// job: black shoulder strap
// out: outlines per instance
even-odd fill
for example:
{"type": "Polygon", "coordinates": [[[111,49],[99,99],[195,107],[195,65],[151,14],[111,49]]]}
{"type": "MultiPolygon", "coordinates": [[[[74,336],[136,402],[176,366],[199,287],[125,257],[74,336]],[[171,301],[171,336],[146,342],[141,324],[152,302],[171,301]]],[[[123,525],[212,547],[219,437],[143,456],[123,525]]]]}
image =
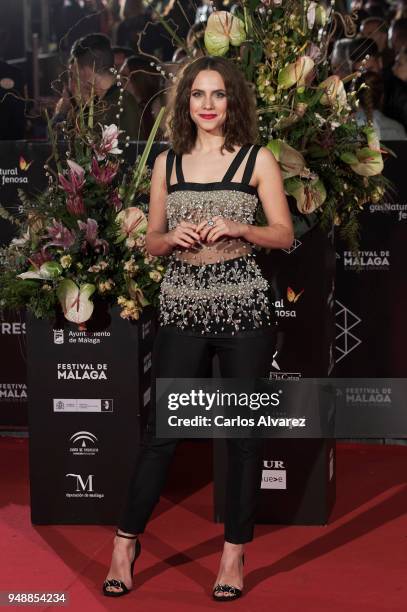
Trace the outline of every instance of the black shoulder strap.
{"type": "Polygon", "coordinates": [[[234,158],[221,182],[231,182],[232,179],[245,156],[251,145],[245,145],[241,147],[241,148],[234,158]]]}
{"type": "Polygon", "coordinates": [[[166,159],[166,180],[167,190],[169,189],[171,176],[175,154],[174,150],[171,147],[168,151],[166,159]]]}
{"type": "Polygon", "coordinates": [[[242,183],[249,184],[254,168],[257,155],[262,145],[253,145],[247,160],[245,169],[242,180],[242,183]]]}
{"type": "Polygon", "coordinates": [[[177,182],[180,183],[184,183],[185,181],[182,169],[182,155],[176,155],[176,170],[177,182]]]}

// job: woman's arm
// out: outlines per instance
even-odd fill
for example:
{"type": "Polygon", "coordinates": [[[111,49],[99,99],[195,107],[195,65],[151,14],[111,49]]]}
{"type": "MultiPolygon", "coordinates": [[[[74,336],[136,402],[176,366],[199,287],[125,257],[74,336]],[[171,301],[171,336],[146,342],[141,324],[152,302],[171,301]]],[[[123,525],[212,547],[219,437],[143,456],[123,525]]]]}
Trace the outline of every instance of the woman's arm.
{"type": "Polygon", "coordinates": [[[253,243],[266,248],[285,249],[291,246],[294,239],[294,235],[291,217],[284,189],[282,176],[279,166],[272,153],[267,148],[263,147],[258,151],[254,172],[254,177],[257,181],[257,190],[269,226],[260,227],[247,224],[243,224],[241,237],[253,243]]]}
{"type": "Polygon", "coordinates": [[[221,217],[212,217],[216,227],[208,227],[206,220],[196,227],[203,240],[212,243],[224,236],[244,239],[259,246],[277,249],[288,248],[292,245],[294,238],[293,227],[286,197],[284,192],[283,181],[280,169],[272,153],[263,146],[258,152],[253,176],[255,180],[258,193],[267,221],[268,225],[263,227],[256,226],[244,223],[240,223],[221,217]]]}
{"type": "Polygon", "coordinates": [[[146,246],[147,250],[151,255],[158,256],[162,256],[169,255],[176,246],[188,248],[200,239],[199,234],[195,233],[196,225],[191,223],[182,221],[177,227],[170,231],[167,231],[167,225],[166,202],[167,195],[166,180],[166,161],[167,151],[158,155],[155,161],[151,179],[150,200],[149,206],[148,223],[146,238],[146,246]]]}

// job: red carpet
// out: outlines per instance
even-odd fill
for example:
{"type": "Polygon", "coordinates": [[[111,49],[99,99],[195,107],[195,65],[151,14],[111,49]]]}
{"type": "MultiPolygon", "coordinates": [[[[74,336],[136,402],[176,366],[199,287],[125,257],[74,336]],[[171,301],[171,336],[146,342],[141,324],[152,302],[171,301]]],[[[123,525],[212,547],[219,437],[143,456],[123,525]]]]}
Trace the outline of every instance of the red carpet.
{"type": "MultiPolygon", "coordinates": [[[[69,611],[126,610],[149,612],[188,612],[196,610],[218,609],[219,603],[210,601],[210,589],[215,579],[223,537],[223,526],[212,523],[212,486],[209,481],[211,465],[209,444],[181,444],[172,472],[167,491],[142,539],[142,554],[136,565],[135,589],[126,597],[115,600],[104,598],[99,591],[106,574],[111,552],[112,528],[96,526],[31,526],[29,516],[28,463],[28,443],[26,439],[0,438],[0,455],[3,477],[0,493],[1,513],[0,539],[1,555],[0,579],[2,591],[66,591],[69,596],[69,611]],[[193,452],[200,452],[195,458],[202,466],[202,483],[192,483],[187,471],[193,452]],[[173,478],[183,465],[185,471],[184,478],[173,478]],[[186,452],[189,460],[183,464],[182,457],[186,452]]],[[[338,444],[337,466],[337,502],[329,526],[319,527],[257,526],[255,541],[246,547],[245,578],[245,595],[241,600],[225,604],[235,611],[261,612],[267,610],[290,612],[311,611],[316,612],[403,611],[407,610],[407,492],[406,487],[407,447],[338,444]]],[[[51,609],[43,605],[33,609],[51,609]]]]}

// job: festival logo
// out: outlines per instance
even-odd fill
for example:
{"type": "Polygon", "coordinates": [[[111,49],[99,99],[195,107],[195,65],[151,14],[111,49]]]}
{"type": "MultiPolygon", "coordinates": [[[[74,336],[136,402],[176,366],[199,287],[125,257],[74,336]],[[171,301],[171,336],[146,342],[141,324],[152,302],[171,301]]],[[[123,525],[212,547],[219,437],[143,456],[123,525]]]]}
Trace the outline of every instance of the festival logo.
{"type": "Polygon", "coordinates": [[[93,456],[97,454],[99,450],[97,446],[96,447],[97,437],[93,433],[86,431],[79,431],[74,433],[70,438],[72,445],[69,449],[70,453],[75,456],[93,456]]]}
{"type": "Polygon", "coordinates": [[[57,380],[76,381],[89,380],[108,381],[108,363],[96,363],[88,362],[86,363],[57,363],[57,380]]]}
{"type": "Polygon", "coordinates": [[[390,267],[390,251],[388,250],[383,251],[369,250],[360,250],[355,252],[349,251],[343,251],[343,266],[344,270],[357,271],[387,271],[390,267]]]}
{"type": "Polygon", "coordinates": [[[16,402],[21,401],[25,402],[27,399],[27,385],[24,383],[0,383],[0,401],[7,401],[16,402]]]}
{"type": "Polygon", "coordinates": [[[379,405],[390,405],[392,402],[391,393],[392,395],[392,389],[387,387],[364,386],[360,387],[346,387],[344,393],[346,403],[355,406],[365,406],[368,404],[372,404],[372,406],[379,405]]]}
{"type": "Polygon", "coordinates": [[[53,398],[53,412],[65,413],[70,412],[83,412],[87,413],[92,412],[99,412],[113,413],[113,399],[79,399],[53,398]]]}
{"type": "Polygon", "coordinates": [[[278,461],[272,460],[264,460],[263,464],[261,485],[261,489],[287,489],[286,476],[286,469],[283,461],[279,460],[278,461]]]}

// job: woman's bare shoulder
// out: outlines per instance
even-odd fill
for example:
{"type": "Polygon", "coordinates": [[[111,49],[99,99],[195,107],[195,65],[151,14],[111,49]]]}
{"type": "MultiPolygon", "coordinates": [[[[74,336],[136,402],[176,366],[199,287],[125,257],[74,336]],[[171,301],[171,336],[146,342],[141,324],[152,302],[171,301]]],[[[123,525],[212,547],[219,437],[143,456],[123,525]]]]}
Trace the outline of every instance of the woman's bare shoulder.
{"type": "Polygon", "coordinates": [[[262,172],[274,169],[278,164],[278,163],[272,152],[265,146],[261,146],[258,151],[256,158],[255,167],[255,172],[259,171],[262,172]]]}
{"type": "Polygon", "coordinates": [[[264,164],[265,163],[272,163],[276,161],[274,156],[270,149],[269,149],[265,146],[260,146],[256,159],[256,161],[259,160],[259,162],[264,164]]]}
{"type": "Polygon", "coordinates": [[[158,166],[165,166],[168,154],[171,149],[169,148],[163,151],[156,156],[155,161],[154,163],[158,166]]]}
{"type": "Polygon", "coordinates": [[[166,175],[166,163],[168,154],[170,150],[171,149],[166,149],[158,154],[154,160],[153,173],[156,176],[165,177],[166,175]]]}

